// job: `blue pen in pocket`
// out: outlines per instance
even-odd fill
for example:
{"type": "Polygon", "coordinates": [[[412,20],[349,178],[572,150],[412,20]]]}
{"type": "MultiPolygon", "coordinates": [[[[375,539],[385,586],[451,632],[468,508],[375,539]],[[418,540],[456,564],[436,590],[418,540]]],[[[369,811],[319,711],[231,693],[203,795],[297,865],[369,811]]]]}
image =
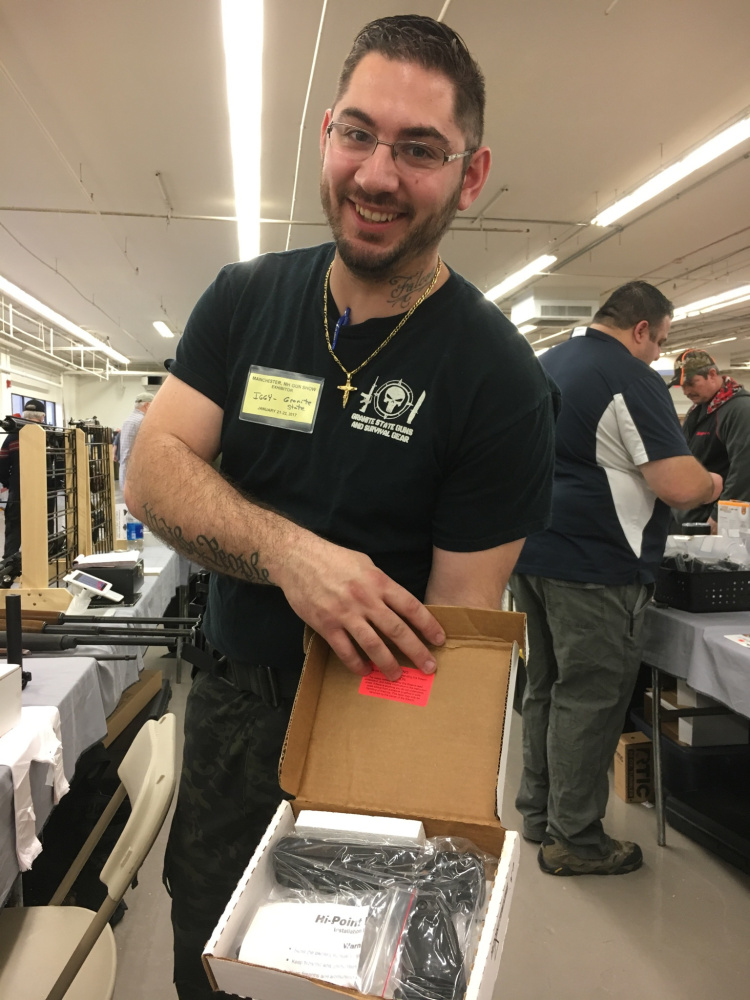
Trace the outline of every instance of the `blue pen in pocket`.
{"type": "Polygon", "coordinates": [[[348,324],[350,315],[350,309],[348,306],[338,320],[335,326],[332,344],[332,350],[335,350],[337,343],[340,331],[342,327],[348,324]]]}

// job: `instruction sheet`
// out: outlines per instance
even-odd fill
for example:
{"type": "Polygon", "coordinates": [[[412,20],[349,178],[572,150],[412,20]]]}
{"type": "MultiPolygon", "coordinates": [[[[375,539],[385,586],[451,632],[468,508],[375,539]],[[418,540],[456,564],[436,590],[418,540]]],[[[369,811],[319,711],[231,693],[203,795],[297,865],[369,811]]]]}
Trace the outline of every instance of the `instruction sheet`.
{"type": "Polygon", "coordinates": [[[277,901],[268,903],[259,909],[248,930],[239,951],[240,961],[320,979],[344,987],[355,988],[366,921],[369,907],[322,903],[277,901]]]}

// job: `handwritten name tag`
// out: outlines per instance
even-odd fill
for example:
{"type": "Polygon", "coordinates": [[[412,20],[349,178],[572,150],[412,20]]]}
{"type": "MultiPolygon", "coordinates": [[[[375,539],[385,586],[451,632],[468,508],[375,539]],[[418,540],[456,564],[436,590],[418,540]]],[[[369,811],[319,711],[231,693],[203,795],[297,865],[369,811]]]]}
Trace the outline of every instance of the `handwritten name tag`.
{"type": "Polygon", "coordinates": [[[321,391],[324,382],[323,378],[304,375],[299,373],[258,366],[250,366],[240,417],[243,420],[299,431],[305,433],[312,433],[317,415],[321,391]]]}

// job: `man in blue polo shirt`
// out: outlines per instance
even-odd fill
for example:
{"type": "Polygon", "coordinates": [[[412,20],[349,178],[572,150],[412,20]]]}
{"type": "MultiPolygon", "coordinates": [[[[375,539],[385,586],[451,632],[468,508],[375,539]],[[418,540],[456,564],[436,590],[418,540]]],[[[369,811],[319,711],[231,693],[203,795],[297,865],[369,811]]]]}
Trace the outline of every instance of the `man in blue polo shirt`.
{"type": "Polygon", "coordinates": [[[618,288],[598,311],[590,327],[545,353],[540,362],[562,390],[562,406],[556,429],[556,457],[551,527],[528,538],[510,582],[517,608],[527,614],[530,653],[523,704],[523,775],[516,804],[523,817],[523,836],[541,843],[538,859],[543,871],[555,875],[618,874],[633,871],[643,863],[639,845],[610,839],[602,827],[609,792],[607,775],[639,668],[642,623],[666,540],[669,505],[683,508],[714,501],[721,492],[722,478],[704,469],[687,448],[666,384],[649,365],[658,358],[671,326],[672,305],[655,287],[638,280],[618,288]]]}

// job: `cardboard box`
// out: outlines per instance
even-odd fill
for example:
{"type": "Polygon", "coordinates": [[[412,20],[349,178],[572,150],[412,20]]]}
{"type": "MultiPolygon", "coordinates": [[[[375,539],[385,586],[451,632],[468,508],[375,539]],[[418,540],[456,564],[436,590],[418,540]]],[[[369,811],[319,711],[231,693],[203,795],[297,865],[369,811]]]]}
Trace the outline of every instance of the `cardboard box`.
{"type": "MultiPolygon", "coordinates": [[[[661,734],[676,743],[680,743],[678,721],[661,721],[661,734]]],[[[644,693],[644,719],[648,725],[653,726],[653,713],[652,709],[653,697],[652,689],[647,689],[644,693]]],[[[676,691],[662,691],[661,702],[662,709],[676,709],[678,706],[676,691]]]]}
{"type": "Polygon", "coordinates": [[[1,663],[0,668],[0,738],[21,722],[22,696],[22,671],[19,665],[1,663]]]}
{"type": "Polygon", "coordinates": [[[518,833],[506,832],[500,821],[511,711],[508,703],[514,689],[518,652],[524,646],[525,618],[522,614],[451,607],[431,608],[447,634],[445,646],[434,650],[438,666],[426,704],[404,703],[362,693],[362,679],[351,674],[318,635],[310,645],[293,710],[280,767],[280,786],[296,798],[280,805],[204,950],[203,961],[213,988],[257,1000],[331,1000],[335,995],[361,996],[355,991],[293,974],[240,962],[236,957],[248,925],[273,885],[271,851],[276,842],[293,831],[295,815],[303,808],[420,820],[428,836],[464,837],[500,859],[497,874],[488,891],[485,919],[467,985],[466,1000],[491,1000],[501,956],[520,851],[518,833]]]}
{"type": "Polygon", "coordinates": [[[653,800],[652,766],[652,741],[642,732],[632,732],[621,735],[614,757],[614,788],[617,795],[626,802],[641,802],[653,800]]]}

